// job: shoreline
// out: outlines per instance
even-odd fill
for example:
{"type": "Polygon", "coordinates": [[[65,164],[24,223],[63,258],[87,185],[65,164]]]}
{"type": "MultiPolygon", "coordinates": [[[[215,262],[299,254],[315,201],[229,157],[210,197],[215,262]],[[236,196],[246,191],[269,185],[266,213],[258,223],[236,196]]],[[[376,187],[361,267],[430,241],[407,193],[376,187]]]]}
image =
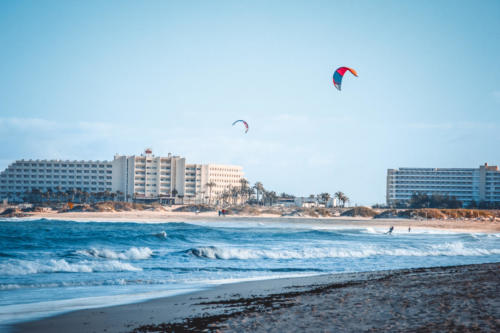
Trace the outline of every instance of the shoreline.
{"type": "Polygon", "coordinates": [[[205,212],[197,214],[189,212],[155,211],[125,211],[121,212],[66,212],[62,213],[52,212],[33,213],[26,217],[16,218],[6,218],[7,221],[18,221],[42,219],[59,220],[66,220],[80,222],[127,222],[150,223],[185,222],[237,222],[286,223],[311,225],[323,227],[343,227],[368,228],[372,227],[388,229],[392,225],[397,230],[403,228],[407,230],[409,226],[413,230],[432,229],[461,232],[500,233],[500,221],[468,220],[453,219],[443,220],[424,220],[397,218],[385,219],[378,219],[358,217],[320,217],[278,216],[274,214],[263,214],[258,216],[248,215],[228,215],[224,217],[218,216],[216,212],[205,212]]]}
{"type": "Polygon", "coordinates": [[[500,269],[500,263],[481,264],[335,274],[244,282],[220,285],[210,289],[174,296],[154,299],[142,302],[101,308],[80,310],[38,320],[20,323],[8,326],[14,332],[48,332],[61,331],[84,332],[142,332],[201,331],[205,329],[209,331],[276,331],[333,329],[337,331],[363,331],[369,329],[377,331],[398,330],[421,330],[425,331],[448,330],[494,331],[500,329],[500,299],[498,276],[500,269]]]}

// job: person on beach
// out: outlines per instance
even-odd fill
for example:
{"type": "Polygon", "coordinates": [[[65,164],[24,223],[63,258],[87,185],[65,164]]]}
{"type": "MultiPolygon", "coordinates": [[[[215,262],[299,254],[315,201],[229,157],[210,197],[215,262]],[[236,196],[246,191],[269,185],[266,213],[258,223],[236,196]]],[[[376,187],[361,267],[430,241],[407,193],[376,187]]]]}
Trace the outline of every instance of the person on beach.
{"type": "Polygon", "coordinates": [[[411,232],[411,227],[409,225],[408,229],[408,232],[411,232]]]}
{"type": "Polygon", "coordinates": [[[394,231],[394,226],[391,226],[389,230],[386,234],[392,234],[393,229],[394,231]]]}

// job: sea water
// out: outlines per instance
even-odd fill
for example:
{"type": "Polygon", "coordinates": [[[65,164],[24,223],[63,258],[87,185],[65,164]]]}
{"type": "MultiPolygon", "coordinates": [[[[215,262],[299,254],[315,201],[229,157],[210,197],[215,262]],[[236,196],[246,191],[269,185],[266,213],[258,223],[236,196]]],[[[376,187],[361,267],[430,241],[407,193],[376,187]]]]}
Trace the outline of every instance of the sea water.
{"type": "Polygon", "coordinates": [[[216,284],[239,281],[320,274],[482,263],[500,262],[500,234],[462,233],[426,230],[408,232],[408,228],[396,228],[391,236],[384,233],[388,230],[352,226],[336,227],[325,224],[236,222],[228,219],[222,222],[158,223],[84,222],[40,220],[12,221],[0,221],[0,324],[32,319],[72,310],[120,304],[203,289],[216,284]]]}

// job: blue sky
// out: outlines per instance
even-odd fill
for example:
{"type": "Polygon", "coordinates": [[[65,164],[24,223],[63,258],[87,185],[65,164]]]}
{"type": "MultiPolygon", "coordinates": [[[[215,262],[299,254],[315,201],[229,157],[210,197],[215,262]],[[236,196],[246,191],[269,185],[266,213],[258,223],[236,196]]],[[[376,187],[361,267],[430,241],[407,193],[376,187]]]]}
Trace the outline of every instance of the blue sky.
{"type": "Polygon", "coordinates": [[[170,152],[184,156],[190,161],[241,164],[250,182],[263,181],[265,188],[302,195],[343,190],[356,204],[371,204],[385,201],[385,178],[387,168],[408,167],[476,167],[483,162],[500,165],[500,1],[441,1],[178,1],[0,1],[0,169],[20,158],[112,159],[114,154],[137,154],[150,146],[158,156],[170,152]],[[359,77],[345,76],[341,93],[331,83],[332,72],[341,65],[357,69],[359,77]],[[248,134],[230,124],[237,119],[246,119],[251,126],[248,134]]]}

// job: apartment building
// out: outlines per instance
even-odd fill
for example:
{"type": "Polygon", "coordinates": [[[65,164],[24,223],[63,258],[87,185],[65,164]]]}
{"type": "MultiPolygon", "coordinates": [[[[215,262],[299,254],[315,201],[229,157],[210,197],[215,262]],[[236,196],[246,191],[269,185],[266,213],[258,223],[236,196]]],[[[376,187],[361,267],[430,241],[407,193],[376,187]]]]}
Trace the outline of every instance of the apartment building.
{"type": "Polygon", "coordinates": [[[9,194],[20,194],[33,189],[38,189],[42,191],[46,191],[50,189],[54,191],[64,191],[74,188],[79,188],[87,192],[98,192],[111,191],[113,183],[113,166],[111,162],[105,161],[80,161],[58,160],[19,160],[10,165],[7,169],[0,174],[0,199],[7,198],[9,194]]]}
{"type": "Polygon", "coordinates": [[[239,186],[243,174],[242,167],[238,166],[207,164],[186,164],[186,158],[169,154],[165,157],[155,156],[149,148],[143,154],[130,156],[122,155],[115,155],[113,161],[98,161],[20,160],[13,163],[4,171],[0,175],[0,199],[18,199],[27,191],[37,189],[43,192],[48,190],[57,191],[64,191],[76,189],[91,193],[108,191],[119,194],[119,200],[138,200],[143,201],[158,200],[164,203],[197,202],[207,199],[210,194],[214,197],[231,186],[239,186]],[[207,183],[215,183],[210,190],[207,183]]]}
{"type": "Polygon", "coordinates": [[[206,166],[207,177],[207,181],[215,184],[211,190],[212,192],[212,196],[217,196],[221,194],[226,190],[232,187],[237,187],[241,186],[240,179],[244,176],[243,172],[242,167],[238,166],[210,164],[206,166]]]}
{"type": "Polygon", "coordinates": [[[478,168],[410,168],[388,169],[387,174],[386,201],[388,205],[392,205],[399,201],[409,200],[414,193],[424,193],[428,195],[438,194],[441,195],[454,196],[466,205],[472,201],[478,202],[482,201],[495,203],[500,201],[500,172],[498,166],[490,166],[486,163],[478,168]]]}

